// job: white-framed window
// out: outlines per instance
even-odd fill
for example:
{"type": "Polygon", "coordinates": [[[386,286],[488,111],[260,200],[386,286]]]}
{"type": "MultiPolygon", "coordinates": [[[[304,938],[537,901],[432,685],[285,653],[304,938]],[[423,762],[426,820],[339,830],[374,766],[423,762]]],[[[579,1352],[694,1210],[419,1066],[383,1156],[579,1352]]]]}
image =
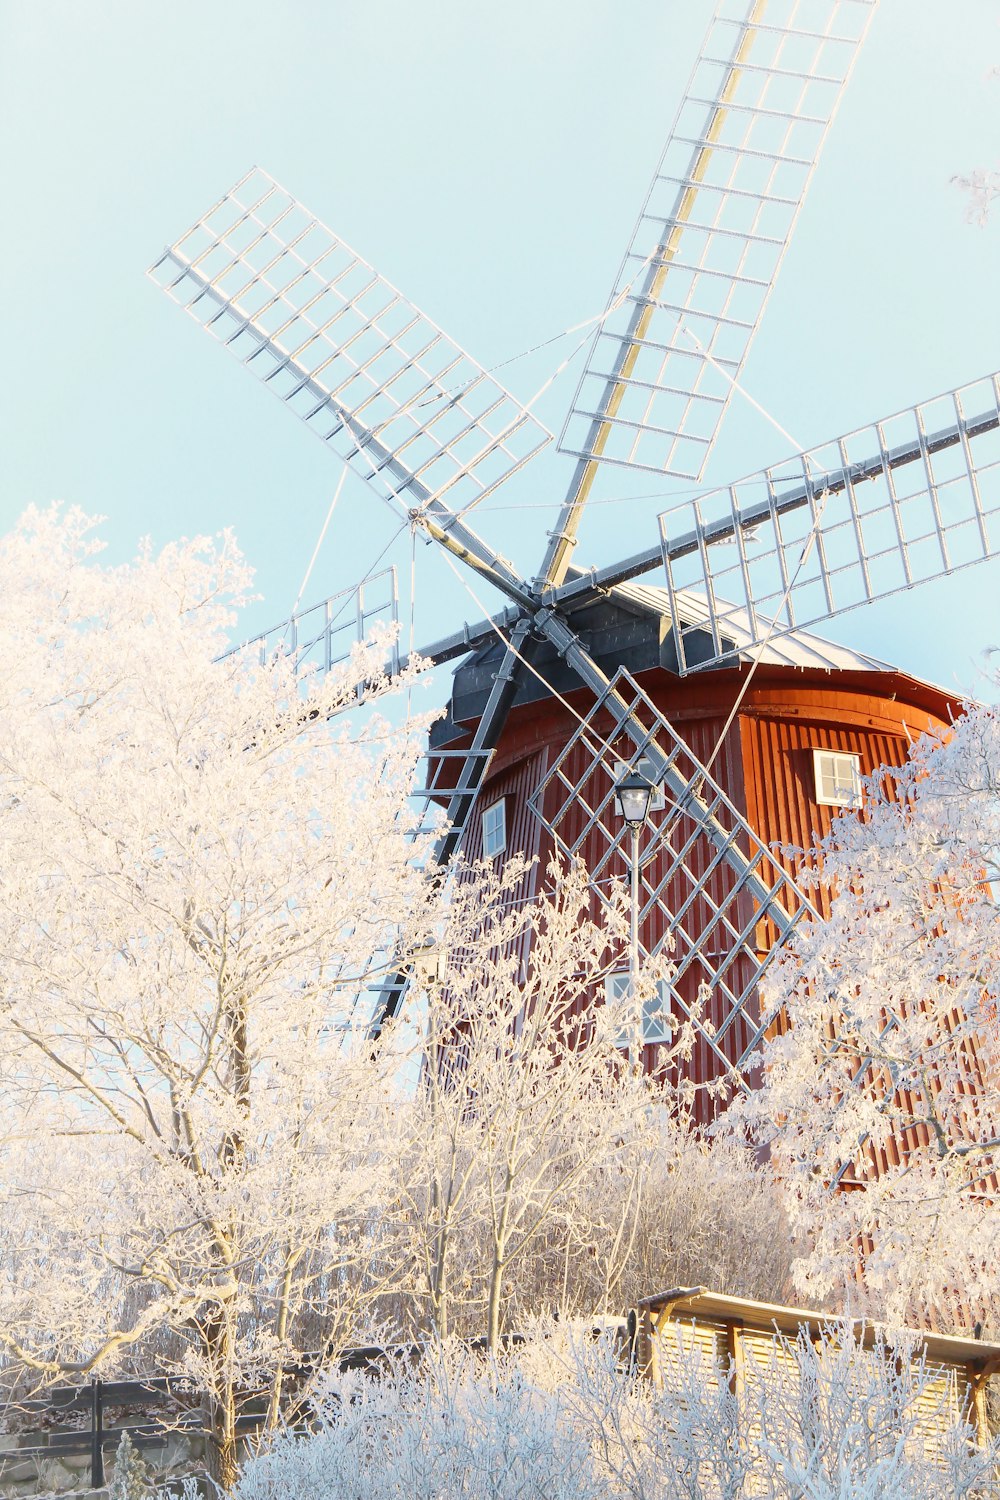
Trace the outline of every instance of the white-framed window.
{"type": "MultiPolygon", "coordinates": [[[[641,1040],[643,1045],[667,1045],[672,1041],[673,1025],[667,981],[660,981],[656,992],[643,1001],[641,1040]]],[[[628,994],[630,982],[630,974],[628,970],[611,971],[606,977],[605,992],[606,1002],[620,1004],[628,994]]],[[[615,1045],[626,1051],[630,1043],[629,1029],[624,1025],[615,1038],[615,1045]]]]}
{"type": "Polygon", "coordinates": [[[841,807],[860,807],[861,800],[860,759],[858,755],[822,749],[813,749],[816,801],[822,805],[841,807]]]}
{"type": "MultiPolygon", "coordinates": [[[[654,788],[649,805],[649,813],[663,811],[665,807],[665,796],[663,784],[656,780],[653,764],[648,757],[643,756],[635,763],[634,770],[653,784],[654,788]]],[[[616,785],[629,773],[630,765],[627,761],[617,760],[614,766],[614,780],[616,785]]]]}
{"type": "Polygon", "coordinates": [[[501,798],[486,808],[482,815],[482,841],[484,858],[492,858],[504,852],[507,844],[505,808],[505,800],[501,798]]]}

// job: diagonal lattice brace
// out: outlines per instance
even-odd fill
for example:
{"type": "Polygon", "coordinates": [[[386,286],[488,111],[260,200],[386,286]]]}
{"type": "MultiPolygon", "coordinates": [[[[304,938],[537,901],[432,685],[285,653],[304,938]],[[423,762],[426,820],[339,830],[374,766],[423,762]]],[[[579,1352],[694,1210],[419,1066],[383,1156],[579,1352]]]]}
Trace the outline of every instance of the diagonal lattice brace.
{"type": "Polygon", "coordinates": [[[600,694],[533,795],[530,803],[564,858],[586,862],[597,903],[607,902],[610,881],[628,875],[629,834],[614,805],[614,785],[622,763],[654,773],[667,789],[663,811],[651,814],[644,837],[640,886],[640,950],[647,955],[672,950],[671,1000],[676,1014],[693,1019],[708,1064],[705,1082],[744,1077],[762,1035],[777,1017],[760,1013],[759,984],[768,962],[804,918],[816,915],[810,902],[758,838],[735,805],[628,672],[622,669],[600,694]]]}
{"type": "MultiPolygon", "coordinates": [[[[620,729],[647,757],[652,777],[679,798],[684,797],[701,823],[709,840],[714,846],[725,850],[727,861],[745,881],[750,892],[764,905],[768,902],[770,890],[766,882],[761,880],[753,865],[733,843],[726,828],[716,820],[695,789],[687,785],[631,711],[625,696],[618,692],[615,682],[608,678],[563,618],[553,608],[545,607],[535,614],[534,624],[555,647],[595,696],[601,698],[620,729]]],[[[772,914],[781,931],[789,921],[779,903],[772,914]]]]}

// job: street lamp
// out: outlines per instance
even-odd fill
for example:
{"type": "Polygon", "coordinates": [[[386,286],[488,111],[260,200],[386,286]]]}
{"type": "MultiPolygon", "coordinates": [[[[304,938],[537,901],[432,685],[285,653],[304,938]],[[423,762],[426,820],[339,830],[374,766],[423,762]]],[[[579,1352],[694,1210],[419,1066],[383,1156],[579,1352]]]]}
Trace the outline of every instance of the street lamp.
{"type": "MultiPolygon", "coordinates": [[[[639,841],[640,831],[647,821],[654,785],[646,778],[633,769],[615,785],[615,798],[619,812],[629,828],[631,837],[631,851],[630,864],[631,886],[629,988],[630,1005],[635,1008],[638,972],[639,936],[639,884],[640,864],[639,841]]],[[[630,1040],[629,1061],[634,1062],[634,1046],[630,1040]]]]}

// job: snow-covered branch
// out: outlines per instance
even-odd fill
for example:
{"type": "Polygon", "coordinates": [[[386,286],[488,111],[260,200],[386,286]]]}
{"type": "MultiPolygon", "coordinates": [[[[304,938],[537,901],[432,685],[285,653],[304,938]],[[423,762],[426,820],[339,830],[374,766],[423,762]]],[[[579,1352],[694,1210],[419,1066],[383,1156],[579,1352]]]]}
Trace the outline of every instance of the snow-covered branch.
{"type": "Polygon", "coordinates": [[[748,1123],[786,1178],[790,1214],[804,1251],[797,1270],[801,1289],[821,1298],[850,1289],[860,1259],[868,1289],[897,1320],[929,1313],[966,1322],[988,1316],[997,1294],[996,1170],[1000,1117],[1000,920],[995,883],[1000,847],[1000,718],[993,707],[969,708],[945,739],[921,741],[907,766],[876,778],[868,790],[865,815],[842,815],[813,857],[812,881],[828,902],[829,916],[802,933],[771,970],[766,1003],[786,1006],[791,1028],[765,1045],[765,1087],[732,1116],[748,1123]]]}

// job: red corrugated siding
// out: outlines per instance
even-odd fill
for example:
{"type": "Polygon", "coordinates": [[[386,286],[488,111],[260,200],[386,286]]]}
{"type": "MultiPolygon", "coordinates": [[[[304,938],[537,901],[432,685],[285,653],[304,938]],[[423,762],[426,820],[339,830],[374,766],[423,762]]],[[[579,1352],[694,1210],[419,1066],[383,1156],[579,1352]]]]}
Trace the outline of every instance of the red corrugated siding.
{"type": "MultiPolygon", "coordinates": [[[[761,670],[717,753],[717,744],[745,672],[715,672],[682,682],[664,672],[647,672],[639,681],[703,765],[713,757],[712,774],[767,847],[777,843],[809,847],[815,833],[825,833],[836,810],[819,806],[815,801],[811,750],[818,747],[858,754],[863,774],[905,759],[912,736],[942,721],[932,710],[944,711],[945,699],[924,686],[885,674],[813,674],[787,669],[761,670]],[[906,701],[891,694],[906,689],[906,701]]],[[[552,700],[512,714],[497,747],[493,770],[480,793],[479,813],[499,796],[507,798],[508,851],[537,857],[536,869],[524,882],[523,897],[532,896],[545,879],[553,841],[528,806],[528,798],[575,731],[578,723],[562,705],[552,700]]],[[[721,1076],[723,1065],[702,1038],[683,1070],[698,1085],[710,1084],[721,1076]]],[[[747,1021],[734,1023],[721,1044],[727,1059],[738,1058],[750,1036],[747,1021]]],[[[606,854],[606,843],[593,832],[580,851],[592,872],[606,854]]],[[[640,924],[643,945],[653,948],[663,934],[663,922],[654,911],[640,924]]],[[[572,809],[560,827],[560,836],[569,844],[582,832],[587,815],[572,809]]],[[[710,894],[720,901],[732,887],[727,866],[711,874],[710,894]]],[[[481,854],[481,818],[474,815],[465,841],[469,857],[481,854]]],[[[576,780],[585,773],[590,756],[578,745],[565,769],[576,780]]],[[[626,860],[616,854],[601,873],[601,879],[628,879],[626,860]]],[[[707,921],[707,908],[693,907],[689,926],[694,937],[707,921]]],[[[688,860],[699,874],[712,856],[705,843],[688,860]]],[[[698,981],[692,973],[679,986],[686,1001],[693,1002],[698,981]]],[[[709,1018],[719,1027],[728,1013],[717,998],[709,1018]]],[[[655,885],[664,872],[656,863],[646,869],[647,880],[655,885]]],[[[545,811],[550,818],[559,794],[550,786],[545,811]]],[[[574,694],[572,700],[584,714],[590,707],[584,694],[574,694]]],[[[670,888],[666,900],[674,911],[682,893],[670,888]]],[[[712,1106],[703,1098],[698,1113],[706,1117],[712,1106]]],[[[591,908],[595,920],[602,918],[596,895],[591,908]]],[[[622,758],[629,753],[628,742],[622,739],[622,758]]],[[[793,874],[795,860],[781,860],[793,874]]]]}
{"type": "MultiPolygon", "coordinates": [[[[767,712],[754,709],[740,716],[747,792],[747,816],[764,843],[808,848],[828,833],[838,809],[816,803],[812,750],[825,749],[858,755],[862,775],[870,775],[881,767],[902,765],[908,757],[909,743],[901,729],[894,734],[883,729],[849,725],[832,719],[839,705],[830,702],[823,717],[821,705],[810,705],[815,718],[771,717],[767,712]]],[[[793,874],[798,861],[784,855],[781,862],[793,874]]]]}
{"type": "Polygon", "coordinates": [[[547,758],[543,748],[533,753],[508,763],[495,774],[488,774],[478,794],[477,807],[470,820],[463,843],[463,849],[469,859],[476,860],[482,857],[482,812],[502,797],[506,803],[507,855],[519,853],[530,859],[539,852],[540,822],[530,810],[528,799],[544,776],[547,758]]]}
{"type": "MultiPolygon", "coordinates": [[[[510,897],[515,901],[528,901],[536,894],[539,882],[539,868],[547,861],[548,851],[541,848],[542,825],[529,807],[529,798],[545,775],[546,751],[541,749],[520,760],[505,766],[494,775],[488,775],[481,788],[463,840],[463,853],[471,862],[482,858],[482,813],[502,797],[505,802],[507,840],[506,859],[519,853],[532,862],[510,897]]],[[[520,956],[523,965],[527,963],[528,952],[526,947],[520,956]]]]}
{"type": "MultiPolygon", "coordinates": [[[[905,763],[915,733],[942,722],[924,714],[915,723],[912,708],[898,702],[850,695],[832,689],[824,693],[812,692],[796,703],[787,701],[787,694],[762,693],[741,720],[750,818],[765,842],[807,849],[828,833],[838,809],[816,804],[812,749],[823,748],[858,755],[862,775],[905,763]]],[[[907,1148],[903,1141],[890,1138],[882,1149],[868,1148],[864,1153],[863,1175],[878,1175],[891,1165],[898,1165],[907,1148]]],[[[908,1145],[928,1143],[927,1129],[918,1127],[908,1145]]],[[[825,892],[812,893],[824,910],[830,906],[825,892]]],[[[785,855],[782,861],[793,874],[798,860],[785,855]]]]}

